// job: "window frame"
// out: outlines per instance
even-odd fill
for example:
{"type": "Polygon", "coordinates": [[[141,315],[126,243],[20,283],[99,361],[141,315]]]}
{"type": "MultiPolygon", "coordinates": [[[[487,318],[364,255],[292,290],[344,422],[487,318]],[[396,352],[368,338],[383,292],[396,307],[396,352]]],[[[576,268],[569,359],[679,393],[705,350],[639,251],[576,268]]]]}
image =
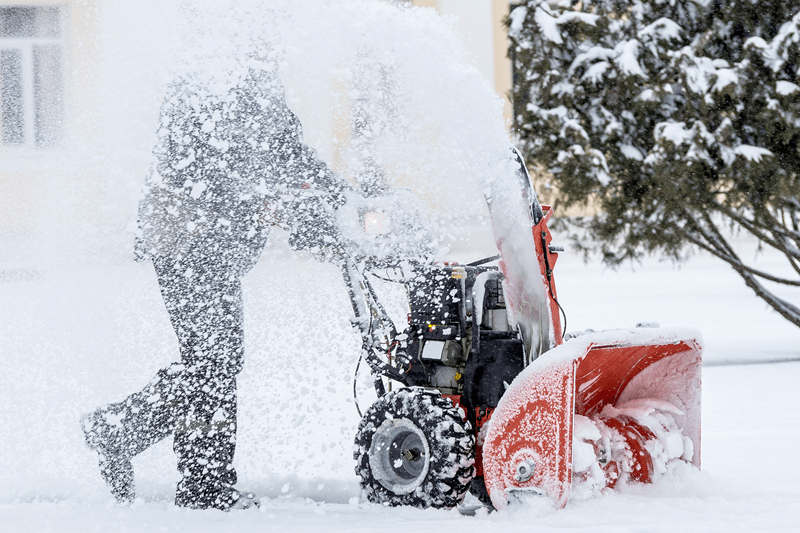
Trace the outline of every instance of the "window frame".
{"type": "MultiPolygon", "coordinates": [[[[0,37],[0,50],[19,50],[21,54],[21,74],[23,118],[23,143],[4,143],[0,134],[0,151],[35,151],[57,148],[63,144],[66,136],[66,107],[67,85],[66,81],[67,68],[67,36],[69,28],[69,5],[63,2],[50,4],[0,4],[0,8],[58,8],[59,28],[59,37],[0,37]],[[40,144],[37,139],[36,114],[37,97],[35,83],[35,47],[54,45],[60,47],[60,81],[59,88],[61,101],[60,118],[60,132],[57,139],[50,143],[40,144]]],[[[0,79],[0,105],[2,102],[2,83],[0,79]]]]}

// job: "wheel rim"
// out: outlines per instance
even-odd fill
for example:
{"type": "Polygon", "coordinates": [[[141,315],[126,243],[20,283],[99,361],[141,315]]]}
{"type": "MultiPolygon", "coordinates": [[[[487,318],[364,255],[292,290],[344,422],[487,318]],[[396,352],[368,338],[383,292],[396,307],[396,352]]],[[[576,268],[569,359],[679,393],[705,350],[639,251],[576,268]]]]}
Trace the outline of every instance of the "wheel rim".
{"type": "Polygon", "coordinates": [[[369,453],[369,461],[375,479],[385,487],[396,494],[409,494],[420,485],[427,474],[430,461],[430,452],[427,439],[420,428],[407,419],[386,420],[376,431],[373,437],[369,453]]]}

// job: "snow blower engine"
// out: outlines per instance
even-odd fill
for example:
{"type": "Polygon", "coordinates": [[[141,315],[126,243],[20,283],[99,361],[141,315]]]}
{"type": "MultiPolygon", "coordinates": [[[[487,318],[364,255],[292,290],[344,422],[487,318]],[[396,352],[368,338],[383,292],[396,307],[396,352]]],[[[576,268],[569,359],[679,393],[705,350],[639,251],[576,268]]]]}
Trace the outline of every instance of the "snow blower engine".
{"type": "MultiPolygon", "coordinates": [[[[461,504],[468,490],[484,504],[500,510],[522,493],[540,495],[563,507],[574,490],[590,494],[629,483],[651,483],[679,463],[700,466],[700,435],[701,343],[698,331],[685,328],[661,328],[647,323],[631,329],[563,335],[553,270],[560,250],[552,245],[548,224],[553,209],[539,204],[520,153],[513,151],[514,169],[508,181],[489,202],[499,256],[464,265],[439,264],[412,259],[345,258],[342,269],[362,341],[362,359],[371,367],[378,399],[363,413],[355,441],[356,472],[368,500],[385,505],[448,508],[461,504]],[[369,280],[373,277],[405,284],[409,309],[407,326],[399,333],[369,280]]],[[[361,208],[360,220],[368,226],[371,214],[361,208]]]]}

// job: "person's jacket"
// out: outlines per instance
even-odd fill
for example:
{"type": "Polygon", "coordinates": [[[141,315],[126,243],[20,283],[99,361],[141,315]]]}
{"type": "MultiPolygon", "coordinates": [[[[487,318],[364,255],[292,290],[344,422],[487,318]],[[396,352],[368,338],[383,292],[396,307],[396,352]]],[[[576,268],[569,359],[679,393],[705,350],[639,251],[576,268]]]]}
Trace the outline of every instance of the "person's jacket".
{"type": "Polygon", "coordinates": [[[249,68],[239,76],[215,82],[201,81],[200,76],[184,76],[171,85],[162,106],[155,155],[157,160],[148,177],[145,196],[140,203],[136,253],[138,260],[160,256],[176,258],[191,253],[227,262],[245,272],[256,262],[267,239],[268,228],[259,222],[267,199],[274,207],[276,198],[316,190],[339,194],[349,185],[316,156],[315,152],[303,143],[302,128],[298,119],[286,106],[283,89],[273,72],[249,68]]]}

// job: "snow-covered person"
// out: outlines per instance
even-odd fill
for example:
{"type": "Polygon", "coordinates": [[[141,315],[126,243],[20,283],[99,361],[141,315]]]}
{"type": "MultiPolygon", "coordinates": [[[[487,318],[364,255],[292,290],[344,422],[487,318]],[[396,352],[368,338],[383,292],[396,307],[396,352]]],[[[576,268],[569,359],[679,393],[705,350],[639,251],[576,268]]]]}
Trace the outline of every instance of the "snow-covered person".
{"type": "Polygon", "coordinates": [[[144,389],[84,417],[82,423],[88,445],[98,452],[101,474],[118,502],[129,503],[135,498],[132,458],[157,442],[173,434],[181,481],[177,484],[175,502],[178,507],[227,509],[250,507],[256,496],[233,488],[238,479],[232,464],[236,442],[237,420],[236,376],[243,368],[243,305],[240,279],[255,265],[269,233],[264,224],[281,224],[291,230],[294,248],[309,248],[318,256],[327,245],[337,244],[332,209],[341,205],[348,184],[303,143],[301,125],[286,105],[281,84],[273,70],[250,64],[230,72],[184,75],[171,85],[163,104],[155,154],[157,162],[149,175],[147,191],[140,205],[136,258],[152,260],[165,305],[180,346],[180,361],[160,370],[144,389]]]}

